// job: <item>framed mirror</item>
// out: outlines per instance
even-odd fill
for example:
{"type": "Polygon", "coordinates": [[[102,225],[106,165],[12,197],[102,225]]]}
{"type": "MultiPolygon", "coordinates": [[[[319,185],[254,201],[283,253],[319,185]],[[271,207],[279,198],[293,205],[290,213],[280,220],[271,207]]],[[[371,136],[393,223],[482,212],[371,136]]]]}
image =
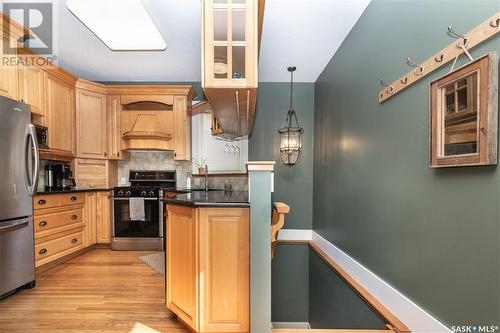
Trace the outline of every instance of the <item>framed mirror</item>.
{"type": "Polygon", "coordinates": [[[497,146],[498,136],[497,132],[498,112],[498,57],[496,53],[492,52],[430,83],[430,168],[465,166],[497,165],[497,146]]]}

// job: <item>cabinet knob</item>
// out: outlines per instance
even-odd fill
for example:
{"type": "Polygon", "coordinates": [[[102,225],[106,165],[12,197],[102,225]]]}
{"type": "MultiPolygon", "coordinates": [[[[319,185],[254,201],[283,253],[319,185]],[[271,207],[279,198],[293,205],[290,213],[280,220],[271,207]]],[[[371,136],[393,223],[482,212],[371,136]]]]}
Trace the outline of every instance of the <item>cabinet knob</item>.
{"type": "Polygon", "coordinates": [[[43,255],[43,254],[47,253],[47,249],[46,248],[42,248],[38,253],[41,255],[43,255]]]}
{"type": "Polygon", "coordinates": [[[104,154],[105,158],[107,155],[107,153],[105,151],[104,154]]]}
{"type": "Polygon", "coordinates": [[[120,152],[119,153],[118,151],[117,156],[120,157],[120,152]]]}
{"type": "Polygon", "coordinates": [[[77,214],[71,216],[72,221],[73,220],[75,220],[79,217],[76,215],[77,214]]]}
{"type": "Polygon", "coordinates": [[[42,199],[38,201],[39,206],[40,205],[43,205],[47,203],[45,199],[42,199]]]}
{"type": "Polygon", "coordinates": [[[76,201],[77,199],[77,197],[73,196],[69,199],[72,201],[76,201]]]}
{"type": "Polygon", "coordinates": [[[76,243],[78,241],[77,238],[73,238],[71,241],[72,244],[76,243]]]}
{"type": "Polygon", "coordinates": [[[47,221],[40,221],[39,224],[40,227],[43,227],[47,225],[47,221]]]}

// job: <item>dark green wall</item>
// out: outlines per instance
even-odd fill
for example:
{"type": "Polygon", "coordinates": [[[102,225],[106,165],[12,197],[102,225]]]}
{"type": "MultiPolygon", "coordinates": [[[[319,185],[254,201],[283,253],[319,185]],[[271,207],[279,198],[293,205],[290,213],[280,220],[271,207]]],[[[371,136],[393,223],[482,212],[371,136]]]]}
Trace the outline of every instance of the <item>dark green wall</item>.
{"type": "MultiPolygon", "coordinates": [[[[379,104],[377,99],[380,77],[392,82],[410,69],[404,62],[408,55],[421,62],[453,41],[446,34],[447,25],[452,25],[458,32],[466,32],[500,10],[500,1],[401,1],[373,0],[317,81],[315,91],[314,194],[314,230],[336,245],[448,325],[469,324],[500,324],[500,170],[496,167],[475,167],[435,170],[428,168],[428,118],[429,82],[447,73],[450,65],[435,72],[385,103],[379,104]]],[[[500,51],[500,41],[498,37],[473,50],[472,55],[476,57],[493,50],[500,51]]]]}
{"type": "MultiPolygon", "coordinates": [[[[294,85],[294,107],[297,112],[300,125],[304,127],[302,156],[299,164],[293,167],[285,167],[280,160],[279,151],[279,138],[276,130],[284,126],[289,105],[289,83],[259,83],[256,113],[253,131],[249,139],[249,160],[275,160],[276,164],[274,173],[275,191],[272,197],[273,201],[282,201],[291,207],[290,213],[286,216],[284,228],[295,229],[312,229],[313,156],[314,114],[314,83],[298,83],[294,85]]],[[[308,280],[307,251],[285,246],[280,246],[272,265],[272,321],[307,321],[308,315],[308,280]]]]}
{"type": "Polygon", "coordinates": [[[256,113],[253,131],[249,140],[249,160],[276,160],[275,172],[275,191],[273,195],[273,201],[281,201],[289,205],[291,209],[285,220],[285,228],[294,229],[312,229],[312,221],[313,161],[314,110],[314,83],[295,83],[294,88],[294,108],[298,114],[298,122],[304,129],[302,154],[299,164],[293,167],[285,167],[279,157],[279,137],[276,129],[284,127],[289,104],[289,83],[259,83],[256,113]]]}
{"type": "Polygon", "coordinates": [[[297,244],[280,244],[277,247],[274,259],[272,261],[272,322],[309,322],[309,246],[297,244]]]}
{"type": "Polygon", "coordinates": [[[309,249],[309,323],[312,329],[386,329],[385,322],[356,292],[311,249],[309,249]]]}

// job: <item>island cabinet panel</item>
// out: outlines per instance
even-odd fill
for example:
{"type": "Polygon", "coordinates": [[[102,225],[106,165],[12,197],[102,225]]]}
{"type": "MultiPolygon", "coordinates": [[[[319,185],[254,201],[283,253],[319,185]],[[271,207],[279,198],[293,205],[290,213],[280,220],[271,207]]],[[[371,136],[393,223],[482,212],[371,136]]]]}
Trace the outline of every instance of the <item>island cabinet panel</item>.
{"type": "Polygon", "coordinates": [[[198,297],[197,264],[197,234],[198,232],[196,211],[188,207],[173,206],[169,206],[168,210],[167,251],[167,272],[168,272],[166,293],[167,306],[185,323],[198,332],[198,306],[197,301],[198,297]]]}
{"type": "Polygon", "coordinates": [[[75,121],[75,108],[74,87],[53,76],[49,73],[47,78],[46,95],[46,100],[48,117],[49,143],[50,150],[54,153],[70,157],[74,157],[75,121]]]}
{"type": "Polygon", "coordinates": [[[181,321],[197,332],[249,332],[249,210],[245,208],[198,208],[176,205],[168,205],[167,256],[167,298],[167,307],[179,316],[181,321]]]}
{"type": "Polygon", "coordinates": [[[107,119],[106,96],[102,94],[81,89],[77,89],[76,94],[76,117],[77,149],[77,157],[84,158],[103,159],[107,159],[107,119]]]}
{"type": "Polygon", "coordinates": [[[200,273],[200,293],[200,332],[249,332],[249,219],[245,209],[213,208],[215,209],[199,209],[200,247],[200,273]]]}

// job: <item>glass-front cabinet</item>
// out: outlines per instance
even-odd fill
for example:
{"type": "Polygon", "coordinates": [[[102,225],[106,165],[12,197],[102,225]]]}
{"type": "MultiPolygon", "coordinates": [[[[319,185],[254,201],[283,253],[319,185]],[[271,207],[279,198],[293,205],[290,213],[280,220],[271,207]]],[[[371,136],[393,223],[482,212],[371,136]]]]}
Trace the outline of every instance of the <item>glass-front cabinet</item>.
{"type": "Polygon", "coordinates": [[[258,0],[203,0],[203,87],[208,88],[242,88],[257,87],[258,77],[258,0]]]}

